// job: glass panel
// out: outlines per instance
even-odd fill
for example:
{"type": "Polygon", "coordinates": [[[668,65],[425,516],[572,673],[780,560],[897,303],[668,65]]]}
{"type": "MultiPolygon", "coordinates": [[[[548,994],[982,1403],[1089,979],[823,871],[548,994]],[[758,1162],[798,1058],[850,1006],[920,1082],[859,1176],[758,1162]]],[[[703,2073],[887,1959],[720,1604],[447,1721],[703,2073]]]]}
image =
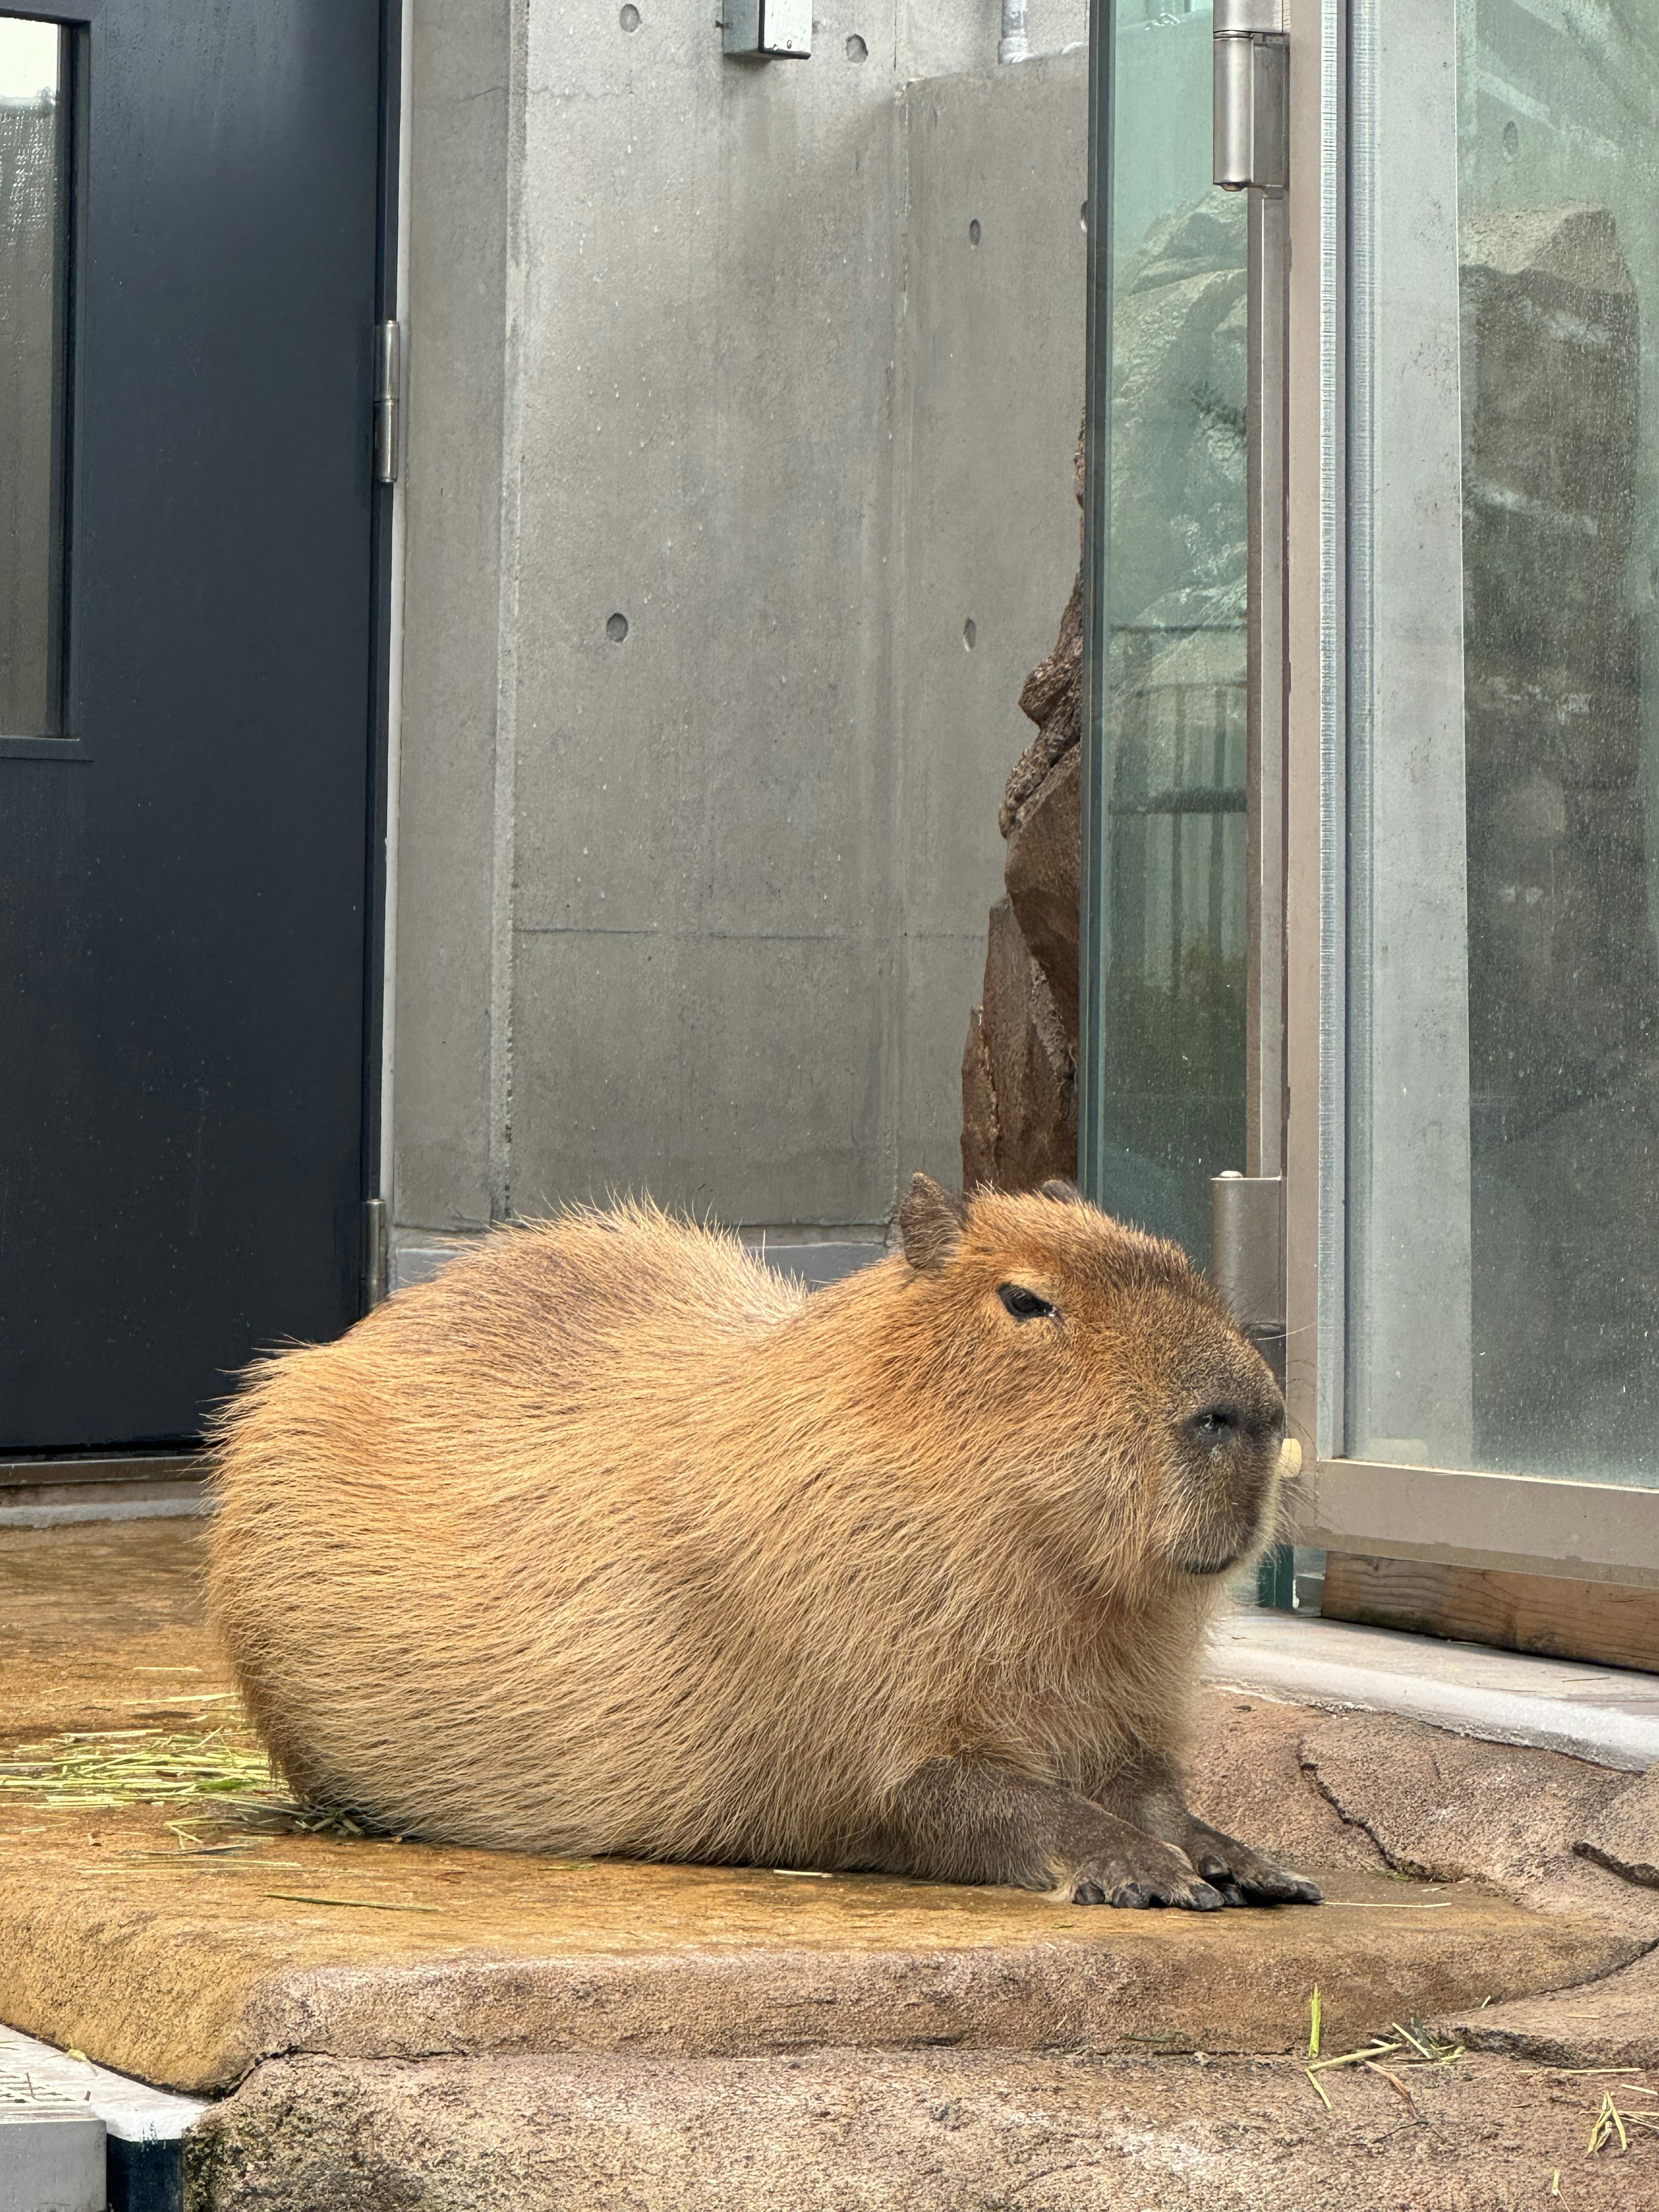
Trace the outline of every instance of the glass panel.
{"type": "Polygon", "coordinates": [[[1659,1486],[1659,955],[1653,908],[1659,781],[1659,27],[1650,7],[1609,0],[1589,11],[1508,0],[1375,0],[1356,20],[1352,808],[1349,1451],[1359,1456],[1659,1486]]]}
{"type": "Polygon", "coordinates": [[[57,26],[0,16],[0,389],[5,395],[0,408],[0,736],[55,735],[60,727],[63,543],[64,315],[67,204],[63,54],[64,35],[57,26]]]}
{"type": "Polygon", "coordinates": [[[1112,489],[1107,585],[1109,645],[1103,831],[1107,915],[1101,1095],[1105,1146],[1101,1199],[1115,1212],[1179,1239],[1201,1263],[1209,1257],[1209,1178],[1244,1166],[1246,754],[1245,204],[1211,185],[1212,11],[1170,12],[1148,0],[1117,0],[1111,416],[1112,489]]]}

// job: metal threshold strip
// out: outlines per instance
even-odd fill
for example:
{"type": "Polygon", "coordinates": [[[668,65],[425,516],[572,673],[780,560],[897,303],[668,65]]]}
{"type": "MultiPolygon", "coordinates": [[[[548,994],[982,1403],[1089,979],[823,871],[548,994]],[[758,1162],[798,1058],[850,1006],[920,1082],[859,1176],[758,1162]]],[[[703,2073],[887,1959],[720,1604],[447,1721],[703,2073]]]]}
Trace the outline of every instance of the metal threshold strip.
{"type": "Polygon", "coordinates": [[[0,1528],[40,1528],[89,1522],[185,1516],[209,1510],[200,1454],[170,1452],[32,1457],[0,1461],[0,1528]]]}

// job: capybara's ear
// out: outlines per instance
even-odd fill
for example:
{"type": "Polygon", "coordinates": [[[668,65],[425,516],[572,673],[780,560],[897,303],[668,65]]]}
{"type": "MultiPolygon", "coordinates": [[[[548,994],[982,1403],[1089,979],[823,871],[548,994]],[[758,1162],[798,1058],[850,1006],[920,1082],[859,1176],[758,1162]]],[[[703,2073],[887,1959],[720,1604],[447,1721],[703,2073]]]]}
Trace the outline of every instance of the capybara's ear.
{"type": "Polygon", "coordinates": [[[917,1171],[897,1212],[904,1255],[912,1267],[922,1272],[936,1272],[946,1263],[955,1249],[970,1207],[964,1194],[949,1191],[925,1174],[917,1171]]]}
{"type": "Polygon", "coordinates": [[[1040,1194],[1056,1202],[1073,1205],[1084,1203],[1080,1190],[1075,1182],[1067,1177],[1053,1177],[1043,1182],[1039,1188],[1040,1194]]]}

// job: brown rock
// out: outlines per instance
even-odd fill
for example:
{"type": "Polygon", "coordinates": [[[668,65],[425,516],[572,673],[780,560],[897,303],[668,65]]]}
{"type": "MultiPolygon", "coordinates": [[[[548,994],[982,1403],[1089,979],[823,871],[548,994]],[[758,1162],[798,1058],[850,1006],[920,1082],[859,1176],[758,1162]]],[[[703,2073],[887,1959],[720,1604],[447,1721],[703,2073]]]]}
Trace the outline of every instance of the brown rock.
{"type": "Polygon", "coordinates": [[[1284,2051],[1304,2032],[1307,1991],[1319,1982],[1329,2012],[1361,2033],[1385,2025],[1403,2005],[1421,2014],[1576,1984],[1630,1963],[1643,1941],[1603,1919],[1528,1911],[1475,1887],[1421,1893],[1361,1873],[1312,1867],[1328,1905],[1197,1916],[1083,1909],[1026,1893],[845,1876],[818,1880],[745,1869],[594,1863],[285,1835],[216,1861],[179,1852],[163,1806],[84,1825],[59,1815],[56,1838],[0,1836],[0,2019],[143,2079],[194,2092],[225,2088],[264,2059],[291,2053],[405,2062],[437,2055],[580,2051],[714,2058],[817,2048],[1124,2051],[1174,2042],[1214,2051],[1284,2051]]]}
{"type": "Polygon", "coordinates": [[[838,2051],[712,2062],[572,2057],[436,2059],[400,2068],[289,2057],[264,2065],[187,2138],[186,2200],[203,2212],[1483,2212],[1566,2203],[1582,2212],[1653,2212],[1659,2201],[1659,2138],[1633,2129],[1626,2154],[1587,2160],[1584,2136],[1599,2095],[1492,2056],[1400,2074],[1411,2108],[1393,2083],[1358,2068],[1328,2075],[1328,2111],[1297,2063],[1141,2057],[1111,2061],[947,2052],[892,2056],[838,2051]]]}
{"type": "Polygon", "coordinates": [[[1475,2049],[1524,2057],[1565,2066],[1659,2067],[1659,1953],[1651,1953],[1620,1972],[1578,1988],[1447,2014],[1439,2025],[1443,2032],[1475,2049]]]}
{"type": "Polygon", "coordinates": [[[1005,879],[1008,898],[1021,933],[1048,986],[1072,1055],[1076,1054],[1079,1031],[1079,968],[1082,783],[1080,750],[1073,744],[1021,808],[1007,835],[1005,879]]]}
{"type": "MultiPolygon", "coordinates": [[[[1022,690],[1018,704],[1023,714],[1040,728],[1046,726],[1062,708],[1076,720],[1081,671],[1082,635],[1082,582],[1080,570],[1063,614],[1055,645],[1048,657],[1030,672],[1022,690]]],[[[1082,447],[1079,441],[1079,460],[1080,465],[1082,447]]]]}
{"type": "MultiPolygon", "coordinates": [[[[1031,1188],[1053,1174],[1073,1175],[1076,1164],[1075,1054],[1079,1034],[1079,906],[1081,856],[1079,732],[1081,723],[1082,580],[1079,568],[1052,653],[1027,677],[1020,708],[1040,729],[1009,777],[999,822],[1010,847],[1004,875],[1008,895],[990,913],[984,1000],[972,1012],[962,1063],[963,1187],[1031,1188]]],[[[1082,497],[1082,447],[1079,436],[1075,473],[1079,504],[1082,497]]]]}
{"type": "Polygon", "coordinates": [[[961,1072],[963,1115],[961,1144],[964,1190],[995,1182],[999,1135],[995,1096],[984,1036],[982,1006],[975,1006],[971,1011],[961,1072]]]}
{"type": "Polygon", "coordinates": [[[1188,1770],[1189,1801],[1194,1812],[1225,1832],[1250,1840],[1291,1867],[1346,1867],[1380,1872],[1389,1863],[1367,1831],[1346,1819],[1301,1763],[1304,1736],[1323,1725],[1324,1715],[1294,1705],[1275,1704],[1230,1689],[1203,1692],[1197,1702],[1197,1725],[1188,1770]]]}
{"type": "Polygon", "coordinates": [[[1659,1939],[1659,1902],[1576,1854],[1575,1844],[1629,1783],[1622,1773],[1553,1752],[1473,1741],[1390,1716],[1357,1714],[1328,1721],[1303,1740],[1302,1763],[1341,1816],[1373,1838],[1390,1866],[1408,1875],[1448,1881],[1476,1876],[1545,1912],[1590,1912],[1659,1939]]]}
{"type": "MultiPolygon", "coordinates": [[[[1170,694],[1184,718],[1188,692],[1200,690],[1200,714],[1224,726],[1244,673],[1245,298],[1243,209],[1209,193],[1152,226],[1139,248],[1119,268],[1115,299],[1112,422],[1113,623],[1127,624],[1112,646],[1113,804],[1128,790],[1148,804],[1119,809],[1118,833],[1144,846],[1168,812],[1164,789],[1144,791],[1152,690],[1170,694]]],[[[1230,976],[1222,945],[1211,941],[1177,956],[1200,959],[1178,989],[1146,986],[1136,957],[1117,949],[1115,975],[1104,979],[1115,1042],[1114,1146],[1128,1174],[1116,1177],[1117,1204],[1203,1249],[1208,1237],[1205,1161],[1230,1161],[1243,1140],[1231,1102],[1243,1092],[1243,975],[1230,976]],[[1152,1128],[1121,1111],[1123,1090],[1145,1099],[1152,1128]],[[1171,1137],[1170,1063],[1185,1127],[1171,1137]],[[1164,1170],[1174,1156],[1190,1170],[1183,1194],[1164,1170]],[[1158,1048],[1172,1013],[1182,1030],[1172,1050],[1158,1048]],[[1225,1000],[1219,1051],[1212,1001],[1225,1000]],[[1198,1068],[1203,1096],[1188,1106],[1198,1068]]],[[[999,823],[1009,843],[1006,888],[1073,1048],[1077,1048],[1083,601],[1079,573],[1052,651],[1027,677],[1019,706],[1038,731],[1009,775],[999,823]]],[[[1211,763],[1184,763],[1176,806],[1184,811],[1195,771],[1207,795],[1211,763]]],[[[994,1067],[1000,1048],[988,1003],[981,1027],[994,1067]]],[[[1230,812],[1232,790],[1195,809],[1230,812]]],[[[981,1157],[981,1137],[964,1133],[964,1156],[981,1157]]],[[[1074,480],[1081,499],[1084,461],[1079,441],[1074,480]]],[[[1016,1148],[1023,1180],[1034,1147],[1016,1148]]]]}
{"type": "MultiPolygon", "coordinates": [[[[1018,2053],[1180,2049],[1284,2052],[1305,2032],[1307,1991],[1318,1981],[1334,2031],[1358,2037],[1389,2021],[1578,1984],[1630,1963],[1650,1937],[1603,1913],[1531,1912],[1474,1887],[1431,1896],[1354,1869],[1347,1814],[1286,1764],[1294,1707],[1228,1715],[1197,1800],[1270,1843],[1274,1797],[1285,1796],[1279,1832],[1326,1886],[1328,1906],[1215,1914],[1091,1911],[1024,1893],[848,1876],[823,1881],[749,1869],[585,1863],[376,1840],[198,1827],[198,1838],[239,1847],[210,1856],[179,1849],[175,1803],[76,1811],[0,1798],[0,2019],[145,2078],[186,2088],[227,2088],[256,2069],[247,2103],[238,2099],[203,2205],[344,2212],[352,2205],[667,2204],[811,2206],[819,2172],[775,2107],[736,2096],[750,2070],[681,2075],[679,2063],[803,2052],[851,2085],[878,2083],[884,2055],[945,2045],[987,2056],[987,2110],[1001,2102],[1018,2053]],[[473,2185],[473,2112],[483,2112],[489,2143],[527,2142],[495,2122],[515,2091],[511,2062],[543,2053],[557,2094],[523,2100],[574,2175],[565,2195],[514,2197],[507,2166],[473,2185]],[[704,2104],[660,2107],[658,2166],[635,2148],[607,2166],[594,2130],[560,2136],[583,2092],[568,2069],[612,2053],[615,2090],[592,2105],[613,2130],[659,2081],[705,2081],[704,2104]],[[381,2150],[320,2085],[352,2080],[392,2158],[418,2155],[398,2112],[430,2132],[428,2167],[375,2168],[381,2150]],[[402,2108],[395,2086],[440,2054],[489,2063],[430,2075],[445,2087],[402,2108]],[[743,2197],[741,2173],[776,2141],[775,2196],[743,2197]],[[751,2131],[697,2136],[710,2099],[751,2131]],[[294,2054],[367,2065],[272,2072],[294,2054]],[[292,2125],[274,2134],[234,2115],[282,2109],[292,2125]],[[682,2198],[659,2193],[678,2159],[692,2177],[682,2198]],[[579,2193],[621,2174],[609,2198],[579,2193]],[[1251,1763],[1268,1778],[1252,1797],[1251,1763]]],[[[199,1528],[141,1522],[6,1539],[7,1599],[36,1656],[39,1680],[0,1646],[0,1741],[52,1724],[133,1726],[154,1709],[176,1729],[215,1663],[199,1624],[199,1528]]],[[[900,2202],[870,2191],[917,2187],[903,2131],[873,2140],[869,2157],[899,2164],[826,2172],[824,2207],[900,2202]]],[[[967,2167],[945,2172],[934,2203],[990,2203],[967,2167]]],[[[1652,1895],[1566,1854],[1575,1877],[1648,1905],[1652,1895]]],[[[1610,1792],[1579,1790],[1562,1815],[1575,1837],[1610,1792]]],[[[1410,1763],[1391,1741],[1379,1769],[1391,1796],[1410,1763]]],[[[1406,1723],[1403,1745],[1451,1741],[1406,1723]]],[[[1089,2112],[1108,2094],[1089,2075],[1089,2112]]]]}
{"type": "Polygon", "coordinates": [[[1052,653],[1029,674],[1018,700],[1022,711],[1040,730],[1011,772],[1000,812],[1000,826],[1005,837],[1011,833],[1021,809],[1068,749],[1078,745],[1081,730],[1082,636],[1082,578],[1079,568],[1052,653]]]}
{"type": "Polygon", "coordinates": [[[1009,902],[1006,897],[991,908],[982,1007],[976,1009],[963,1064],[963,1170],[966,1186],[989,1181],[1007,1190],[1032,1188],[1050,1176],[1072,1175],[1076,1163],[1075,1072],[1071,1048],[1046,980],[1024,941],[1009,902]]]}
{"type": "Polygon", "coordinates": [[[1613,1797],[1595,1816],[1573,1846],[1579,1854],[1633,1882],[1659,1888],[1659,1765],[1613,1797]]]}

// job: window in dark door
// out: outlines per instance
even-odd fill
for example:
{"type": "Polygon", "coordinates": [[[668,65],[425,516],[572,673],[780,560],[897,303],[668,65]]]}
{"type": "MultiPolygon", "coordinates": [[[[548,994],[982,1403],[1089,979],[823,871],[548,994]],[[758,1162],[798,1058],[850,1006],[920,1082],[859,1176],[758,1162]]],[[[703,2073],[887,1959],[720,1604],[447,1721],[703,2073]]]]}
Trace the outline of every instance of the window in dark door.
{"type": "Polygon", "coordinates": [[[376,505],[370,442],[374,325],[380,289],[383,33],[379,0],[86,0],[64,27],[0,16],[0,368],[13,392],[0,438],[0,1455],[153,1446],[191,1439],[234,1371],[264,1345],[337,1334],[360,1310],[369,837],[374,773],[376,505]]]}

